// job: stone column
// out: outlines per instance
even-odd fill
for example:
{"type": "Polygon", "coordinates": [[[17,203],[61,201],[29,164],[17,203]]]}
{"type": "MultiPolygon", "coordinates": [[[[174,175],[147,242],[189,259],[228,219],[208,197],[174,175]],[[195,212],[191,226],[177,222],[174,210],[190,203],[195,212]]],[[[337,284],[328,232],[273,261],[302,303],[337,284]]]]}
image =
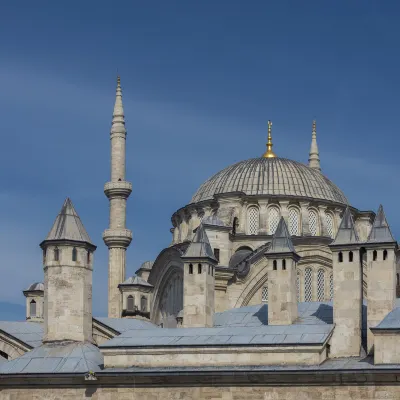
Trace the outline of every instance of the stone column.
{"type": "Polygon", "coordinates": [[[268,234],[268,228],[267,224],[268,222],[268,200],[259,200],[258,205],[259,203],[259,213],[260,211],[259,218],[259,233],[262,234],[268,234]]]}
{"type": "Polygon", "coordinates": [[[309,216],[308,209],[310,202],[306,202],[302,201],[304,202],[300,202],[301,212],[301,232],[302,236],[310,236],[309,221],[309,216]]]}
{"type": "Polygon", "coordinates": [[[321,233],[320,231],[321,236],[324,236],[329,237],[329,234],[327,230],[326,215],[327,206],[323,205],[319,205],[318,207],[320,216],[321,226],[321,233]]]}
{"type": "Polygon", "coordinates": [[[240,211],[239,227],[238,232],[241,233],[245,233],[246,219],[247,203],[248,205],[247,201],[243,201],[240,211]]]}

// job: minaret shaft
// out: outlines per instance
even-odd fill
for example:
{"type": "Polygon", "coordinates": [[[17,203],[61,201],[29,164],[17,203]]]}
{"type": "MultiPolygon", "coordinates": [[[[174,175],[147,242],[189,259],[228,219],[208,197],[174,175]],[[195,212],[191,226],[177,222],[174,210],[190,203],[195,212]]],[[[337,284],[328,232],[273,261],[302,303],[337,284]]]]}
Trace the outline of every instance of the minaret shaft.
{"type": "Polygon", "coordinates": [[[132,238],[132,232],[126,228],[126,202],[132,190],[132,183],[125,181],[126,133],[123,107],[122,102],[122,91],[119,77],[118,77],[115,103],[110,137],[111,141],[111,181],[105,184],[104,191],[110,202],[110,210],[109,229],[106,229],[103,234],[103,239],[109,250],[108,304],[108,316],[112,318],[120,318],[122,310],[122,300],[118,285],[125,280],[126,260],[126,250],[130,243],[132,238]]]}

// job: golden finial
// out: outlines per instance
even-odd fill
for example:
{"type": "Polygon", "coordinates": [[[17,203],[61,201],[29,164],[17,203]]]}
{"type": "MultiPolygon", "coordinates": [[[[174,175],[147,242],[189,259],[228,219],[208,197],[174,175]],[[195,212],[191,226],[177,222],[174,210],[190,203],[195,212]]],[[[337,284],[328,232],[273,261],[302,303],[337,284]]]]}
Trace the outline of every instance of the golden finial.
{"type": "Polygon", "coordinates": [[[273,145],[272,142],[272,137],[271,133],[272,129],[272,123],[269,119],[268,122],[268,138],[266,146],[267,146],[267,150],[266,151],[263,155],[264,158],[275,158],[276,156],[274,152],[272,150],[273,145]]]}

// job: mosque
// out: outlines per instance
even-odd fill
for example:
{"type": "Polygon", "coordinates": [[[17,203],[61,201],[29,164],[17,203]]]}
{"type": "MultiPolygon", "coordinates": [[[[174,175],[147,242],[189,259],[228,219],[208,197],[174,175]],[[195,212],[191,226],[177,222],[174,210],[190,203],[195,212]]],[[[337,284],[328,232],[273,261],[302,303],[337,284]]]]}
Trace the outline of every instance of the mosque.
{"type": "Polygon", "coordinates": [[[121,84],[118,77],[111,131],[111,178],[104,188],[110,207],[109,227],[103,232],[103,240],[109,251],[108,276],[108,317],[92,316],[92,274],[96,272],[94,257],[96,246],[91,240],[71,200],[66,199],[47,236],[42,242],[44,281],[32,284],[22,292],[26,298],[26,321],[0,321],[0,399],[174,399],[263,399],[400,399],[400,304],[396,295],[399,291],[398,245],[392,234],[382,206],[376,212],[360,210],[350,205],[344,193],[322,173],[320,161],[315,120],[312,125],[311,144],[308,165],[276,156],[273,150],[272,122],[268,121],[268,138],[265,152],[262,156],[239,162],[218,172],[201,185],[189,203],[177,209],[172,216],[171,243],[152,260],[142,264],[134,276],[126,277],[126,251],[132,240],[132,233],[126,225],[126,206],[133,186],[125,177],[126,135],[121,84]]]}

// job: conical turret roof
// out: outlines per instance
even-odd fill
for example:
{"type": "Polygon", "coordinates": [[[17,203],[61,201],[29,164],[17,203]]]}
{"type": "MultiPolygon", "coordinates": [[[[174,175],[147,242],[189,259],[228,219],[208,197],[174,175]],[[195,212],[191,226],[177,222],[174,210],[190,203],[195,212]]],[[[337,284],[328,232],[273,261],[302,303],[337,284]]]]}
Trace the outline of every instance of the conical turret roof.
{"type": "Polygon", "coordinates": [[[359,243],[359,238],[355,228],[353,218],[348,207],[347,207],[344,212],[342,220],[335,239],[332,245],[342,245],[355,244],[359,243]]]}
{"type": "Polygon", "coordinates": [[[207,258],[212,260],[216,263],[218,263],[215,257],[210,244],[208,237],[202,223],[200,224],[193,239],[182,258],[207,258]]]}
{"type": "Polygon", "coordinates": [[[384,212],[382,204],[380,205],[374,221],[367,241],[370,243],[389,243],[396,242],[392,234],[384,212]]]}
{"type": "Polygon", "coordinates": [[[66,198],[60,212],[57,217],[50,231],[45,240],[46,241],[54,241],[67,240],[83,242],[93,245],[88,234],[81,221],[76,211],[70,198],[66,198]]]}
{"type": "Polygon", "coordinates": [[[287,225],[283,217],[281,217],[277,228],[272,239],[271,244],[268,250],[267,250],[266,254],[285,253],[296,253],[291,239],[291,236],[288,230],[287,225]]]}

